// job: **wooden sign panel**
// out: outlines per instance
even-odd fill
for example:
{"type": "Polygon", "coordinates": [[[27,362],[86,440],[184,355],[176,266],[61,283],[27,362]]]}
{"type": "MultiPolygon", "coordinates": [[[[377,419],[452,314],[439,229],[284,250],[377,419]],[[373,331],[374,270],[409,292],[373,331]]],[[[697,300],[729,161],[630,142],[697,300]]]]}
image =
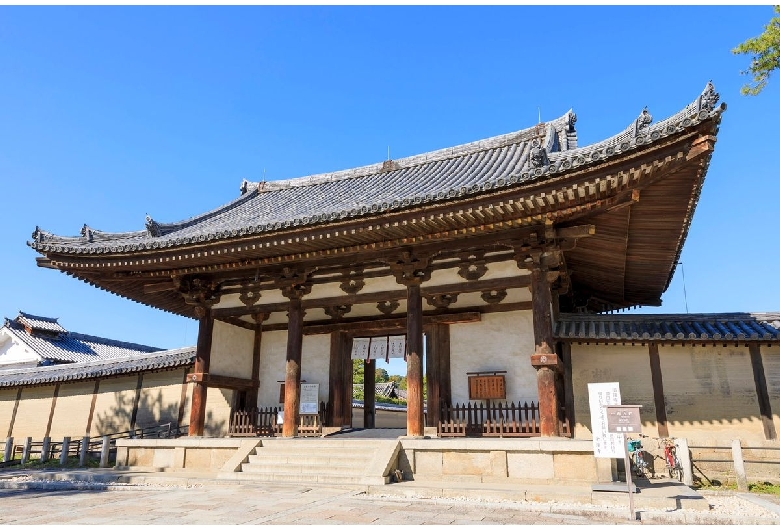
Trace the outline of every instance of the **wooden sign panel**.
{"type": "Polygon", "coordinates": [[[607,431],[612,434],[641,433],[642,429],[640,414],[641,405],[614,405],[612,406],[605,406],[607,417],[607,431]]]}
{"type": "Polygon", "coordinates": [[[505,379],[505,375],[474,375],[468,377],[469,399],[475,400],[506,399],[505,379]]]}

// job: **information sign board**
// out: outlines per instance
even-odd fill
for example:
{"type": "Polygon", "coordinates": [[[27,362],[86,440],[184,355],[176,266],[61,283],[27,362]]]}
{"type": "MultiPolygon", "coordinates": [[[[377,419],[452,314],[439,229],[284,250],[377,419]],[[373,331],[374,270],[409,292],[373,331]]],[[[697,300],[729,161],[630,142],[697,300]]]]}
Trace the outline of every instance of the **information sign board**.
{"type": "Polygon", "coordinates": [[[355,360],[356,359],[367,360],[369,355],[369,347],[371,339],[369,338],[353,338],[352,345],[351,355],[351,359],[355,360]]]}
{"type": "Polygon", "coordinates": [[[370,346],[369,360],[373,360],[377,359],[386,360],[387,353],[388,339],[387,335],[382,337],[375,337],[371,339],[370,346]]]}
{"type": "Polygon", "coordinates": [[[319,384],[313,383],[315,384],[301,384],[300,401],[300,406],[299,410],[300,414],[317,414],[319,411],[319,402],[318,398],[319,388],[319,384]]]}
{"type": "Polygon", "coordinates": [[[404,358],[405,354],[406,343],[404,334],[399,336],[389,336],[388,358],[404,358]]]}
{"type": "Polygon", "coordinates": [[[475,400],[506,399],[505,375],[473,375],[468,377],[469,399],[475,400]]]}
{"type": "Polygon", "coordinates": [[[640,405],[630,405],[610,406],[606,406],[607,420],[607,427],[608,433],[615,434],[620,434],[637,433],[641,432],[640,405]]]}
{"type": "Polygon", "coordinates": [[[609,433],[607,425],[607,415],[605,406],[612,405],[621,405],[619,383],[613,383],[589,383],[588,388],[591,419],[591,430],[593,438],[594,456],[601,458],[624,458],[626,454],[622,435],[609,433]]]}

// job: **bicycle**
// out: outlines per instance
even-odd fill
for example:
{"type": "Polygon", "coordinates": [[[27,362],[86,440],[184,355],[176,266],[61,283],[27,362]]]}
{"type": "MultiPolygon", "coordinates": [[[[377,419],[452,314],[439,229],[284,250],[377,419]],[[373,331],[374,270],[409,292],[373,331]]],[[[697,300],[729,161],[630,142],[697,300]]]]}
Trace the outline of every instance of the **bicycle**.
{"type": "Polygon", "coordinates": [[[642,448],[641,440],[629,440],[628,443],[629,458],[633,469],[637,477],[647,477],[649,474],[649,464],[645,457],[645,452],[642,448]]]}
{"type": "Polygon", "coordinates": [[[675,479],[681,482],[683,481],[683,469],[680,461],[676,453],[677,447],[673,440],[668,438],[660,440],[664,447],[664,456],[667,472],[670,478],[675,479]]]}

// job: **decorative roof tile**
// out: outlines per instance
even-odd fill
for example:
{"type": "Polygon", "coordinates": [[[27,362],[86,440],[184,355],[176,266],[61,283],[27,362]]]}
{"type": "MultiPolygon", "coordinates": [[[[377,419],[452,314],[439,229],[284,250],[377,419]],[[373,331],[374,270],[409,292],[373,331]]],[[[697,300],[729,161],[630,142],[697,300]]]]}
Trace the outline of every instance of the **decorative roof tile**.
{"type": "Polygon", "coordinates": [[[56,363],[67,363],[91,361],[110,359],[118,359],[134,355],[160,351],[160,348],[113,340],[95,336],[69,332],[57,324],[55,319],[31,316],[21,312],[15,320],[5,319],[4,327],[37,354],[45,361],[56,363]],[[26,332],[25,325],[30,322],[42,327],[49,331],[57,331],[57,334],[46,333],[42,334],[26,332]]]}
{"type": "Polygon", "coordinates": [[[194,363],[196,352],[195,346],[177,349],[159,351],[152,353],[134,353],[124,357],[76,362],[74,363],[5,370],[0,370],[0,387],[49,384],[60,382],[83,380],[149,371],[155,371],[187,366],[194,363]]]}
{"type": "Polygon", "coordinates": [[[81,237],[60,237],[36,227],[29,245],[39,252],[93,254],[134,252],[150,249],[175,247],[197,243],[277,231],[292,227],[327,223],[488,193],[498,188],[515,187],[557,176],[568,171],[600,163],[683,131],[709,119],[718,120],[726,105],[715,106],[718,96],[709,82],[704,91],[694,101],[672,117],[654,124],[646,109],[622,132],[601,142],[581,148],[577,147],[574,113],[570,111],[556,120],[512,133],[428,153],[353,169],[287,180],[255,183],[243,182],[241,186],[242,195],[235,200],[214,210],[177,223],[160,223],[148,217],[144,230],[121,233],[104,233],[91,228],[81,237]]]}
{"type": "Polygon", "coordinates": [[[605,315],[582,314],[561,314],[555,326],[555,336],[561,340],[602,342],[607,341],[657,341],[740,342],[754,341],[767,342],[780,342],[780,313],[716,313],[712,314],[605,315]]]}
{"type": "Polygon", "coordinates": [[[25,327],[35,331],[42,331],[54,333],[65,333],[68,331],[61,326],[56,318],[36,316],[26,313],[20,311],[16,320],[25,327]]]}

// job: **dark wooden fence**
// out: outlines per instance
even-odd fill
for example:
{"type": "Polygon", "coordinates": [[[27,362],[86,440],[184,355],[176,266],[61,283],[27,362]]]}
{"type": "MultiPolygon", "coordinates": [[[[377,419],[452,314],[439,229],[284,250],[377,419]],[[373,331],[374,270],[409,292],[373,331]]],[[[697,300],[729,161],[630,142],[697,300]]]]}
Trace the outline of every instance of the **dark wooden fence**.
{"type": "MultiPolygon", "coordinates": [[[[510,403],[472,403],[451,405],[447,403],[442,403],[438,431],[439,436],[444,437],[531,437],[540,436],[539,408],[537,403],[533,402],[520,404],[510,403]]],[[[564,419],[561,423],[561,435],[570,437],[569,421],[564,419]]]]}
{"type": "MultiPolygon", "coordinates": [[[[266,436],[271,437],[280,435],[282,431],[282,425],[277,420],[278,414],[284,407],[272,406],[274,407],[255,408],[246,410],[234,410],[231,414],[228,435],[233,437],[252,436],[266,436]]],[[[298,436],[319,436],[322,432],[322,418],[327,417],[328,408],[325,403],[321,401],[318,414],[301,414],[298,429],[298,436]]]]}

